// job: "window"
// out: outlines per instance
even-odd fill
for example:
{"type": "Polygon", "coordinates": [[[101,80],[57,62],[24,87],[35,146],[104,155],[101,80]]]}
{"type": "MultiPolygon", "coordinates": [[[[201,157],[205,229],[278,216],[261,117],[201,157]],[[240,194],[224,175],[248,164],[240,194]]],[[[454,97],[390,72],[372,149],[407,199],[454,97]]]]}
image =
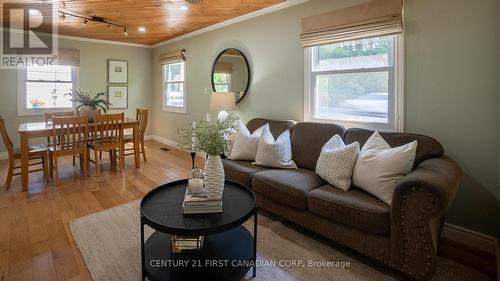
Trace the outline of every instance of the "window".
{"type": "Polygon", "coordinates": [[[401,111],[402,105],[401,64],[400,66],[401,49],[400,36],[385,36],[311,47],[306,49],[306,63],[308,67],[306,73],[306,119],[312,120],[337,122],[349,127],[356,127],[397,131],[402,129],[401,111]]]}
{"type": "Polygon", "coordinates": [[[175,62],[177,63],[163,64],[163,107],[164,111],[169,111],[186,113],[185,78],[185,62],[175,62]]]}
{"type": "Polygon", "coordinates": [[[215,73],[214,76],[214,84],[216,92],[231,92],[231,74],[227,73],[215,73]]]}
{"type": "Polygon", "coordinates": [[[51,65],[49,66],[28,66],[20,70],[19,69],[18,86],[19,91],[18,96],[18,110],[20,115],[35,115],[42,114],[46,111],[60,111],[72,109],[73,105],[69,96],[65,96],[73,89],[77,89],[76,74],[76,67],[67,65],[51,65]]]}

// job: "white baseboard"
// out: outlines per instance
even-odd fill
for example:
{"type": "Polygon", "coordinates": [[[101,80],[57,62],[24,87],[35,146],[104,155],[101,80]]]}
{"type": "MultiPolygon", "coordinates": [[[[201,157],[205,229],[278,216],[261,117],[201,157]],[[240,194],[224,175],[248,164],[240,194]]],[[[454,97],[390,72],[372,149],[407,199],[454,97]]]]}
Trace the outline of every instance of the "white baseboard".
{"type": "MultiPolygon", "coordinates": [[[[165,138],[155,135],[147,135],[149,136],[145,136],[145,140],[153,140],[160,143],[167,145],[174,148],[179,149],[179,143],[173,140],[165,138]]],[[[196,153],[197,157],[205,158],[206,154],[202,152],[198,152],[196,153]]]]}
{"type": "MultiPolygon", "coordinates": [[[[497,255],[498,242],[496,238],[491,236],[480,233],[463,227],[448,223],[445,222],[441,237],[452,241],[457,242],[482,252],[489,253],[495,255],[497,255]]],[[[498,263],[498,256],[497,261],[498,263]]]]}
{"type": "Polygon", "coordinates": [[[6,152],[0,152],[0,160],[3,160],[8,159],[8,153],[6,152]]]}
{"type": "Polygon", "coordinates": [[[153,140],[166,145],[176,148],[178,148],[178,142],[165,138],[155,135],[152,135],[148,136],[150,140],[153,140]]]}

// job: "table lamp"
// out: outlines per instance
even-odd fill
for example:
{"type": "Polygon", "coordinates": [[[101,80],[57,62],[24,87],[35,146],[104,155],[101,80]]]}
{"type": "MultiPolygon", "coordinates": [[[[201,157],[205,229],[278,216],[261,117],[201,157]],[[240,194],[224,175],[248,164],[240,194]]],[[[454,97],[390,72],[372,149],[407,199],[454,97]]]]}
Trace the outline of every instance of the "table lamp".
{"type": "Polygon", "coordinates": [[[213,92],[211,96],[211,108],[210,106],[211,111],[219,111],[218,116],[218,121],[222,121],[226,119],[228,115],[228,111],[232,111],[236,110],[235,93],[231,92],[213,92]]]}

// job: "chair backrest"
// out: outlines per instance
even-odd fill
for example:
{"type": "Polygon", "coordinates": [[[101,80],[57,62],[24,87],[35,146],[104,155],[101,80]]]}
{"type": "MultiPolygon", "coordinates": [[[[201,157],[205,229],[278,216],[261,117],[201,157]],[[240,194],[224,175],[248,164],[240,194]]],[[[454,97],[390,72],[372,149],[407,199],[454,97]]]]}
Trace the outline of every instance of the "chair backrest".
{"type": "Polygon", "coordinates": [[[53,145],[57,146],[56,153],[60,151],[76,150],[81,149],[86,149],[87,142],[88,128],[88,118],[84,116],[62,116],[58,117],[54,117],[52,121],[52,137],[51,141],[53,145]]]}
{"type": "Polygon", "coordinates": [[[67,111],[63,112],[45,112],[45,122],[48,123],[52,121],[55,117],[64,117],[75,116],[75,112],[71,111],[67,111]]]}
{"type": "Polygon", "coordinates": [[[96,143],[96,145],[105,146],[111,146],[123,143],[124,117],[124,113],[120,113],[118,114],[95,115],[94,124],[93,139],[96,143]]]}
{"type": "Polygon", "coordinates": [[[13,144],[8,135],[5,124],[4,116],[0,115],[0,132],[3,142],[6,147],[7,151],[8,151],[9,159],[13,159],[14,155],[14,149],[13,144]]]}
{"type": "Polygon", "coordinates": [[[140,139],[143,139],[144,137],[147,126],[148,120],[148,110],[146,109],[137,109],[137,113],[136,117],[139,124],[138,125],[138,134],[140,139]]]}

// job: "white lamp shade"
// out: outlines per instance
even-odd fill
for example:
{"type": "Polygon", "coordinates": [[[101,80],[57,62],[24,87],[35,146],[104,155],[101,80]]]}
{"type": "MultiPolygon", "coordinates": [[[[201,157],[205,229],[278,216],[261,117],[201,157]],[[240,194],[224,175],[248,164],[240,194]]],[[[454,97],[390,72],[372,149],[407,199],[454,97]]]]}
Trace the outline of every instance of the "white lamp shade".
{"type": "Polygon", "coordinates": [[[235,93],[231,92],[214,92],[211,96],[211,108],[210,106],[211,111],[232,111],[236,110],[236,106],[235,93]]]}

